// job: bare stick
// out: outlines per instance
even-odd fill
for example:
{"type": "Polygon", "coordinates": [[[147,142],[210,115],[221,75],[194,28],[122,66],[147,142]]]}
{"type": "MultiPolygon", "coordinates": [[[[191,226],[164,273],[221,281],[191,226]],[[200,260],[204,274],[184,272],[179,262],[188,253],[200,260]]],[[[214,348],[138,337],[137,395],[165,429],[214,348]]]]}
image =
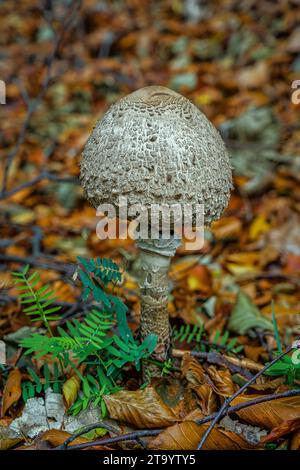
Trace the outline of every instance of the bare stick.
{"type": "Polygon", "coordinates": [[[63,450],[67,448],[67,446],[77,438],[82,435],[87,433],[95,429],[99,428],[103,428],[110,432],[117,433],[118,429],[104,421],[99,421],[99,422],[89,425],[83,427],[83,428],[76,432],[67,439],[61,445],[56,448],[56,450],[63,450]]]}

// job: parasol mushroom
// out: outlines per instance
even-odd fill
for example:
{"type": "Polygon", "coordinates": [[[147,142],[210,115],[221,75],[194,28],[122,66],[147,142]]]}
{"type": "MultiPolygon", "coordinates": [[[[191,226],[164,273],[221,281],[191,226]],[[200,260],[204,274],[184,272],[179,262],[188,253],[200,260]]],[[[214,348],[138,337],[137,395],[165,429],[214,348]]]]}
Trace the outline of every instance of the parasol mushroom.
{"type": "MultiPolygon", "coordinates": [[[[228,202],[232,185],[232,174],[228,155],[219,133],[201,111],[186,98],[167,88],[159,86],[150,86],[138,90],[126,96],[110,107],[102,119],[98,121],[84,148],[81,166],[81,182],[87,198],[95,208],[104,203],[112,203],[119,214],[119,196],[126,196],[128,205],[143,204],[150,212],[152,204],[193,206],[192,216],[194,221],[198,204],[204,204],[204,224],[208,225],[220,217],[228,202]]],[[[168,309],[168,271],[171,259],[174,255],[180,242],[172,233],[168,239],[159,236],[155,239],[146,238],[137,242],[141,252],[140,260],[142,273],[140,281],[141,297],[141,337],[145,338],[149,333],[157,334],[158,342],[152,358],[162,362],[167,359],[170,346],[170,335],[168,309]]],[[[146,364],[144,368],[144,377],[159,375],[161,370],[154,364],[146,364]]],[[[151,216],[148,224],[151,229],[151,216]]]]}

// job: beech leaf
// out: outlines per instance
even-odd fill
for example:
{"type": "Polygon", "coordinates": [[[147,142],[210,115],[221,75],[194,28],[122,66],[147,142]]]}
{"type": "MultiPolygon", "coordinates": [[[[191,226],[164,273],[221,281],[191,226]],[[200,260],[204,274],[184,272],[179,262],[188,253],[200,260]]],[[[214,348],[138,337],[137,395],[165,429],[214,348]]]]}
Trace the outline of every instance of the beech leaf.
{"type": "Polygon", "coordinates": [[[132,391],[125,391],[123,390],[111,395],[103,396],[111,418],[128,423],[142,429],[147,428],[154,428],[167,426],[179,420],[176,416],[175,412],[165,404],[153,387],[149,386],[142,390],[132,391]]]}

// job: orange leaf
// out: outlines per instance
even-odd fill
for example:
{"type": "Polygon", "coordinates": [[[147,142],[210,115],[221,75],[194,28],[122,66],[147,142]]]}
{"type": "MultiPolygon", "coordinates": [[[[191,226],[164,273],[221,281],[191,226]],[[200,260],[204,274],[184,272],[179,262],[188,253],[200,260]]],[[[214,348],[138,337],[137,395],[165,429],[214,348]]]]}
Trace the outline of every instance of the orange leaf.
{"type": "Polygon", "coordinates": [[[4,388],[3,397],[2,412],[2,416],[4,416],[10,407],[17,401],[18,401],[21,396],[22,391],[21,390],[21,379],[22,377],[19,369],[15,369],[10,372],[4,388]]]}

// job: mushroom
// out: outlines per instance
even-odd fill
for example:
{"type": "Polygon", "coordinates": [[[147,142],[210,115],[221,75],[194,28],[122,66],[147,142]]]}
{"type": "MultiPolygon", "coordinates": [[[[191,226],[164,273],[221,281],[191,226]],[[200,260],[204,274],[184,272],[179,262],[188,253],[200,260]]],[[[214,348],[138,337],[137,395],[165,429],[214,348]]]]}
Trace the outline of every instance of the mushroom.
{"type": "MultiPolygon", "coordinates": [[[[181,207],[189,205],[193,208],[192,216],[194,222],[198,205],[204,204],[204,224],[208,225],[220,217],[228,202],[232,185],[232,174],[229,158],[220,134],[199,109],[183,96],[167,88],[159,86],[149,86],[140,89],[124,97],[109,108],[102,119],[98,121],[84,148],[81,164],[81,181],[86,197],[95,208],[104,203],[110,203],[115,207],[118,215],[120,210],[119,201],[120,196],[126,197],[128,205],[141,204],[150,212],[153,204],[172,206],[179,203],[181,207]]],[[[170,347],[170,333],[168,309],[168,296],[169,292],[168,271],[171,259],[181,241],[172,232],[167,240],[160,235],[154,239],[146,238],[139,240],[137,244],[140,250],[141,277],[140,281],[141,299],[141,322],[140,331],[142,340],[151,332],[157,335],[157,345],[152,357],[155,361],[166,361],[170,347]]],[[[160,375],[161,369],[154,362],[143,365],[144,378],[160,375]]],[[[149,229],[152,222],[149,216],[149,229]]]]}

